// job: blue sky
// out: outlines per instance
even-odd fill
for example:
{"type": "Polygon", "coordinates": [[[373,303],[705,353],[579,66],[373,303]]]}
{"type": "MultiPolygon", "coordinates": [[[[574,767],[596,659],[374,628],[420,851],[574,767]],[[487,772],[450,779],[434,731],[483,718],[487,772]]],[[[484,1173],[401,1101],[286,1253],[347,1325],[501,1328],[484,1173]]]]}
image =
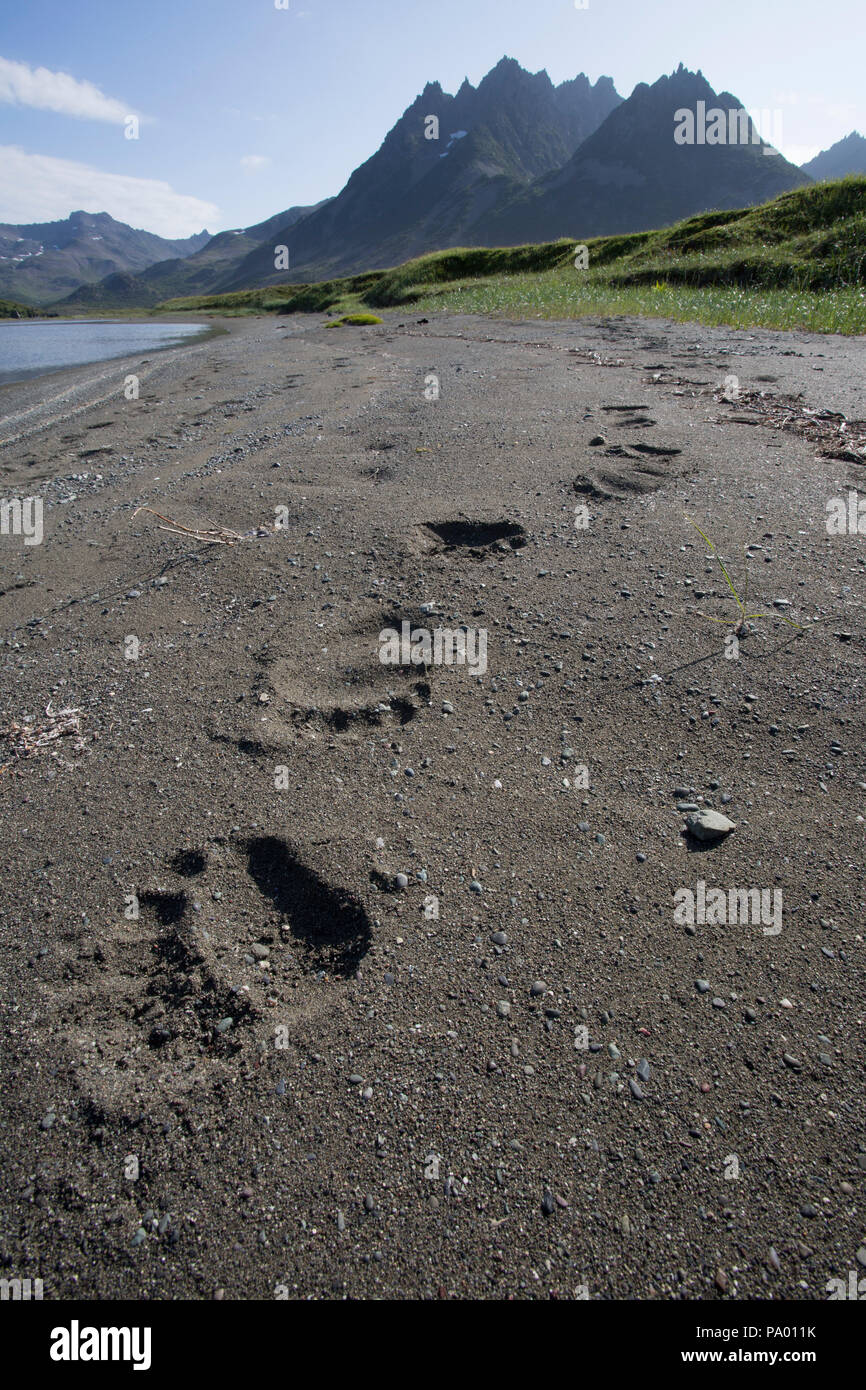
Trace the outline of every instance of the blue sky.
{"type": "Polygon", "coordinates": [[[781,111],[783,154],[800,163],[856,128],[866,135],[863,59],[863,0],[718,0],[590,0],[585,10],[570,0],[292,0],[284,10],[273,0],[46,0],[13,7],[7,0],[0,24],[0,222],[44,221],[83,206],[169,237],[252,224],[294,204],[307,204],[339,191],[354,168],[368,157],[429,79],[454,92],[466,75],[475,84],[505,54],[533,72],[544,67],[556,83],[583,71],[592,79],[609,74],[622,96],[678,66],[700,68],[716,90],[731,90],[752,113],[781,111]],[[125,115],[141,116],[138,140],[124,138],[125,115]]]}

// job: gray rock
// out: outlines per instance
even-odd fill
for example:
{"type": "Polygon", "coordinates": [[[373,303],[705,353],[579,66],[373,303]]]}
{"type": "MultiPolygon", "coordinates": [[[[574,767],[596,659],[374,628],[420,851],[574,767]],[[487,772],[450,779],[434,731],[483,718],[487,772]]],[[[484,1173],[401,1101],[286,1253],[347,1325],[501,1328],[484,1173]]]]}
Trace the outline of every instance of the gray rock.
{"type": "Polygon", "coordinates": [[[633,1097],[638,1100],[641,1100],[645,1098],[644,1092],[638,1082],[630,1078],[629,1083],[630,1090],[633,1097]]]}
{"type": "Polygon", "coordinates": [[[705,842],[710,842],[721,839],[732,832],[736,827],[735,823],[719,812],[711,810],[702,810],[689,816],[686,823],[688,831],[696,838],[705,842]]]}
{"type": "Polygon", "coordinates": [[[699,993],[703,994],[709,992],[711,988],[709,981],[702,979],[695,980],[695,985],[699,993]]]}
{"type": "Polygon", "coordinates": [[[646,1059],[641,1059],[636,1069],[637,1075],[640,1080],[645,1083],[649,1082],[651,1073],[649,1064],[646,1059]]]}

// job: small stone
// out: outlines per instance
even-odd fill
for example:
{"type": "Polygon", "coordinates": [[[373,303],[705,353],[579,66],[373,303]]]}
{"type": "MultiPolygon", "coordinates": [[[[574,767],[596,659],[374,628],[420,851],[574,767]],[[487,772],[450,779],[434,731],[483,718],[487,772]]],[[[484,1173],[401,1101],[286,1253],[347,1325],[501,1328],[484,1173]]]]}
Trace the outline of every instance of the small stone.
{"type": "Polygon", "coordinates": [[[497,1002],[496,1008],[498,1016],[502,1018],[506,1018],[510,1016],[511,1012],[511,1005],[509,1001],[501,1000],[497,1002]]]}
{"type": "Polygon", "coordinates": [[[727,1292],[729,1283],[728,1276],[724,1269],[720,1267],[716,1269],[715,1278],[715,1283],[718,1289],[722,1292],[727,1292]]]}
{"type": "Polygon", "coordinates": [[[769,1250],[769,1262],[776,1271],[781,1271],[781,1264],[777,1253],[774,1247],[771,1246],[769,1250]]]}
{"type": "Polygon", "coordinates": [[[646,1059],[641,1059],[636,1069],[638,1078],[645,1083],[649,1083],[651,1074],[649,1064],[646,1059]]]}
{"type": "Polygon", "coordinates": [[[543,1193],[542,1202],[542,1211],[546,1217],[554,1214],[556,1202],[550,1189],[545,1189],[543,1193]]]}
{"type": "Polygon", "coordinates": [[[712,1003],[712,1007],[722,1010],[727,1009],[727,1003],[718,996],[713,998],[712,1003]]]}
{"type": "Polygon", "coordinates": [[[256,960],[265,960],[269,958],[270,954],[270,947],[259,943],[254,943],[250,948],[250,952],[256,960]]]}
{"type": "Polygon", "coordinates": [[[646,854],[642,852],[636,852],[636,861],[639,863],[645,863],[647,858],[646,854]]]}
{"type": "Polygon", "coordinates": [[[788,1067],[796,1072],[802,1071],[802,1063],[795,1057],[788,1053],[783,1053],[783,1060],[788,1067]]]}
{"type": "Polygon", "coordinates": [[[498,946],[503,947],[507,944],[507,934],[503,931],[496,931],[490,934],[490,939],[493,944],[498,946]]]}
{"type": "Polygon", "coordinates": [[[712,810],[703,810],[689,816],[686,823],[690,833],[699,840],[706,842],[710,842],[723,838],[729,834],[736,828],[735,823],[720,813],[712,810]]]}
{"type": "Polygon", "coordinates": [[[641,1100],[645,1098],[645,1094],[638,1082],[633,1079],[629,1079],[629,1086],[632,1096],[637,1100],[641,1100]]]}
{"type": "Polygon", "coordinates": [[[801,1215],[806,1218],[814,1218],[818,1216],[818,1211],[812,1204],[805,1204],[799,1208],[801,1215]]]}
{"type": "Polygon", "coordinates": [[[530,995],[533,997],[537,997],[544,994],[547,988],[546,983],[540,979],[533,982],[530,988],[530,995]]]}
{"type": "Polygon", "coordinates": [[[862,1267],[866,1267],[866,1246],[861,1246],[857,1251],[855,1257],[862,1267]]]}
{"type": "Polygon", "coordinates": [[[348,1079],[350,1085],[362,1085],[364,1081],[364,1077],[360,1074],[356,1073],[351,1073],[348,1079]]]}
{"type": "Polygon", "coordinates": [[[397,889],[401,891],[405,890],[408,886],[409,881],[408,876],[404,873],[398,873],[395,877],[394,882],[397,889]]]}
{"type": "Polygon", "coordinates": [[[605,436],[599,434],[592,437],[589,442],[591,447],[602,446],[606,444],[607,440],[605,436]]]}
{"type": "Polygon", "coordinates": [[[705,979],[696,979],[695,985],[699,993],[703,994],[709,992],[711,988],[710,982],[705,979]]]}
{"type": "Polygon", "coordinates": [[[482,884],[478,880],[474,879],[469,883],[470,890],[480,895],[483,891],[482,884]]]}

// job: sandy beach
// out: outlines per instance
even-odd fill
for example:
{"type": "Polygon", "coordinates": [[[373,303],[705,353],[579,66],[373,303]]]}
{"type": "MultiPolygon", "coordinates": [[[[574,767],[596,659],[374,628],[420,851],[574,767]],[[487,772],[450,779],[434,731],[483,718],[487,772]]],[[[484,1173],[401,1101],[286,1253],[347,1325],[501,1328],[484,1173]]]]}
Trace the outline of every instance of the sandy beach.
{"type": "Polygon", "coordinates": [[[0,1054],[6,1105],[0,1148],[0,1270],[44,1279],[47,1299],[826,1299],[827,1283],[864,1264],[864,624],[866,533],[827,533],[828,502],[866,499],[863,340],[623,319],[517,323],[401,312],[374,328],[324,328],[321,316],[227,320],[209,341],[0,388],[0,497],[43,500],[43,543],[0,534],[3,853],[0,1054]],[[485,664],[382,661],[383,631],[484,633],[485,664]],[[716,543],[739,590],[747,563],[749,627],[730,642],[739,614],[723,574],[689,517],[716,543]],[[704,841],[683,826],[711,810],[730,819],[732,832],[704,841]],[[732,903],[780,909],[732,921],[732,903]]]}

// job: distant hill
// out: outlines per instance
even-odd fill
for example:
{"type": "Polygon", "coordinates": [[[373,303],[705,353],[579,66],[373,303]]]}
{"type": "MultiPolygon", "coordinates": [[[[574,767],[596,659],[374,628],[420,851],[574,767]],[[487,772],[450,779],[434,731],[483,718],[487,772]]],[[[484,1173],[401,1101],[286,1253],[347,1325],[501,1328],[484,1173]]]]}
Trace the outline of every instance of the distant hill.
{"type": "Polygon", "coordinates": [[[686,130],[678,111],[698,112],[701,101],[705,112],[739,110],[742,104],[728,92],[715,93],[701,73],[693,73],[681,67],[650,86],[642,82],[608,117],[562,168],[543,177],[483,220],[472,232],[482,231],[488,245],[510,245],[565,236],[584,238],[658,228],[703,212],[732,209],[762,202],[788,190],[811,182],[808,175],[777,154],[765,155],[765,143],[751,143],[753,127],[748,122],[748,143],[676,143],[675,129],[686,130]]]}
{"type": "MultiPolygon", "coordinates": [[[[321,203],[312,207],[293,207],[249,228],[218,233],[192,254],[182,258],[161,259],[135,275],[124,272],[113,273],[98,282],[81,286],[58,303],[57,308],[109,308],[150,307],[167,298],[219,292],[229,287],[238,267],[249,254],[261,246],[268,248],[272,270],[274,265],[274,246],[282,244],[279,235],[308,214],[325,205],[321,203]]],[[[285,269],[278,278],[286,279],[285,269]]]]}
{"type": "MultiPolygon", "coordinates": [[[[276,237],[290,247],[292,279],[310,280],[354,270],[382,267],[435,248],[476,243],[475,229],[490,209],[527,186],[540,175],[561,166],[621,101],[610,78],[602,77],[593,85],[584,74],[555,87],[545,71],[530,75],[514,59],[504,58],[476,87],[465,80],[456,95],[446,94],[438,83],[429,84],[396,123],[377,152],[354,172],[343,190],[323,208],[276,237]],[[428,117],[438,120],[438,138],[426,138],[434,129],[428,117]]],[[[289,277],[274,270],[272,248],[264,245],[241,262],[227,290],[276,283],[289,277]]]]}
{"type": "Polygon", "coordinates": [[[114,272],[138,272],[167,257],[186,257],[201,249],[211,238],[207,230],[183,240],[168,240],[116,221],[109,214],[78,211],[61,221],[22,225],[0,224],[0,295],[34,305],[45,305],[56,301],[86,283],[93,283],[114,272]]]}
{"type": "Polygon", "coordinates": [[[37,317],[40,311],[32,307],[6,300],[0,298],[0,319],[5,318],[12,318],[16,319],[37,317]]]}
{"type": "Polygon", "coordinates": [[[866,140],[855,130],[802,166],[803,170],[815,180],[832,180],[844,177],[848,174],[866,174],[866,140]]]}

